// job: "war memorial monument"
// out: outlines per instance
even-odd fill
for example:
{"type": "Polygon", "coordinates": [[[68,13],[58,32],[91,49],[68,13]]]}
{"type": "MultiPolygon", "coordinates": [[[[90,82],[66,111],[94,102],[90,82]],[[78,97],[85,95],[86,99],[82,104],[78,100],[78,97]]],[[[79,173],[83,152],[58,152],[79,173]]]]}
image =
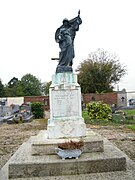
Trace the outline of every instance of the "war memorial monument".
{"type": "Polygon", "coordinates": [[[70,20],[66,19],[63,20],[63,24],[56,30],[55,37],[56,42],[58,43],[60,48],[59,61],[55,73],[52,77],[52,83],[50,87],[50,118],[48,121],[47,130],[43,130],[36,136],[31,137],[28,141],[23,144],[11,158],[3,170],[6,172],[9,179],[14,179],[19,178],[37,180],[41,179],[48,180],[66,180],[71,179],[75,180],[94,179],[94,177],[100,179],[109,177],[118,179],[120,172],[128,177],[128,170],[126,173],[126,155],[106,139],[91,130],[86,128],[86,125],[82,116],[81,99],[81,88],[77,81],[77,75],[73,73],[72,65],[75,54],[74,49],[74,42],[76,34],[77,33],[82,22],[79,10],[77,17],[70,20]],[[79,150],[80,154],[76,154],[79,152],[73,152],[76,148],[71,150],[73,154],[69,155],[65,154],[63,150],[61,150],[63,154],[59,156],[59,144],[70,143],[71,142],[77,143],[79,142],[83,142],[83,144],[79,150]]]}

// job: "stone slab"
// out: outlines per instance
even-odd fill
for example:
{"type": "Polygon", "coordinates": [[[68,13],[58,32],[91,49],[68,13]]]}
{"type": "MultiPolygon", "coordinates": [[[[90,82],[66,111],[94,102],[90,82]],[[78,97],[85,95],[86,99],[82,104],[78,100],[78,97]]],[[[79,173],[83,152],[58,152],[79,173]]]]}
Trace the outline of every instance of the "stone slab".
{"type": "MultiPolygon", "coordinates": [[[[126,171],[119,171],[109,172],[93,173],[83,174],[75,175],[71,175],[53,176],[36,177],[26,178],[12,178],[12,180],[98,180],[96,179],[101,180],[134,180],[135,174],[135,162],[134,162],[125,155],[126,157],[127,166],[126,171]]],[[[14,158],[18,152],[16,152],[3,167],[0,171],[0,180],[8,180],[8,167],[9,163],[11,163],[14,158]]],[[[29,142],[34,140],[36,137],[29,139],[29,142]]],[[[106,141],[105,144],[106,146],[109,142],[109,144],[111,143],[107,140],[104,141],[106,141]]],[[[18,150],[19,152],[20,150],[21,146],[18,150]]],[[[39,135],[40,137],[40,134],[39,135]]]]}
{"type": "Polygon", "coordinates": [[[63,161],[62,159],[61,159],[56,155],[32,156],[31,155],[31,148],[32,138],[31,141],[29,141],[23,144],[14,155],[11,160],[9,164],[9,177],[12,178],[23,178],[53,176],[77,175],[80,174],[96,173],[112,171],[122,171],[126,170],[126,157],[123,152],[122,152],[117,148],[109,142],[106,140],[104,140],[104,152],[100,152],[84,153],[81,155],[79,159],[67,159],[63,161]]]}
{"type": "Polygon", "coordinates": [[[86,125],[83,121],[83,118],[76,118],[79,120],[75,120],[71,118],[67,119],[69,120],[61,119],[63,120],[54,120],[50,122],[52,123],[48,123],[47,130],[48,137],[49,139],[60,138],[77,137],[84,137],[86,134],[86,125]]]}
{"type": "Polygon", "coordinates": [[[59,146],[56,144],[61,143],[73,141],[77,142],[83,139],[84,145],[81,149],[82,151],[86,153],[91,152],[103,152],[104,147],[103,146],[103,138],[98,134],[89,129],[87,129],[86,134],[86,136],[81,138],[77,138],[55,139],[48,139],[47,136],[47,132],[46,130],[42,131],[39,137],[37,138],[36,138],[35,142],[33,142],[31,147],[32,149],[32,155],[41,155],[52,154],[56,154],[55,149],[59,146]]]}
{"type": "Polygon", "coordinates": [[[80,91],[77,89],[72,89],[74,90],[68,89],[66,90],[52,90],[50,94],[52,102],[53,102],[52,105],[51,109],[52,111],[52,118],[63,117],[64,117],[81,116],[82,112],[80,111],[81,109],[81,99],[79,99],[80,95],[80,91]]]}
{"type": "Polygon", "coordinates": [[[120,157],[108,158],[94,160],[89,158],[89,155],[86,156],[82,155],[84,159],[81,162],[80,157],[79,161],[75,160],[68,160],[62,161],[64,160],[58,161],[58,159],[56,163],[56,157],[51,157],[51,162],[46,160],[48,160],[47,156],[46,158],[42,158],[44,159],[44,163],[43,160],[41,163],[41,160],[33,163],[31,162],[28,163],[24,162],[24,164],[15,163],[11,164],[9,164],[9,178],[24,177],[36,177],[49,176],[66,175],[70,175],[83,174],[90,173],[101,172],[116,171],[125,170],[125,166],[126,160],[124,157],[120,157]]]}
{"type": "MultiPolygon", "coordinates": [[[[94,173],[86,174],[72,175],[54,176],[35,177],[28,178],[12,178],[12,180],[134,180],[135,174],[135,162],[134,162],[126,156],[127,168],[127,170],[125,171],[118,171],[110,172],[94,173]]],[[[3,167],[0,171],[0,180],[8,180],[8,164],[10,163],[11,159],[3,166],[3,167]]]]}

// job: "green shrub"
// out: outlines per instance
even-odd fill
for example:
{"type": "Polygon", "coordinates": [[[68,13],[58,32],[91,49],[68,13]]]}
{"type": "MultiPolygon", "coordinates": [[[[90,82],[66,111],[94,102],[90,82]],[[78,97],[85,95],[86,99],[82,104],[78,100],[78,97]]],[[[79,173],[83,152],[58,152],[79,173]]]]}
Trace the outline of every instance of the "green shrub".
{"type": "Polygon", "coordinates": [[[112,119],[111,110],[111,109],[109,105],[104,103],[101,101],[97,102],[94,102],[88,103],[86,107],[87,107],[87,111],[90,118],[90,120],[96,120],[107,121],[112,119]]]}
{"type": "Polygon", "coordinates": [[[40,102],[33,102],[31,105],[31,110],[35,118],[40,119],[38,118],[43,118],[44,116],[44,104],[40,102]]]}

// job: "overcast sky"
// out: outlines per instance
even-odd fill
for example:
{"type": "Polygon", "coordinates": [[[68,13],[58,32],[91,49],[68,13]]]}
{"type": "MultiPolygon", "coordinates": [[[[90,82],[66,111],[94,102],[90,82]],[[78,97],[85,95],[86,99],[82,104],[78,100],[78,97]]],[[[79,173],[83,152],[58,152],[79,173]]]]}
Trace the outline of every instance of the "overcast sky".
{"type": "Polygon", "coordinates": [[[56,29],[61,25],[64,18],[72,19],[77,15],[79,8],[81,11],[81,17],[83,22],[81,25],[79,30],[76,35],[75,42],[75,55],[73,69],[75,70],[82,61],[87,58],[89,53],[96,50],[98,48],[102,48],[112,53],[116,53],[119,57],[121,63],[127,66],[127,75],[124,76],[118,85],[120,90],[124,88],[128,91],[132,91],[135,90],[135,27],[135,0],[60,0],[0,0],[0,77],[3,84],[7,84],[11,78],[16,77],[20,80],[23,75],[30,73],[38,78],[43,82],[47,81],[51,81],[51,77],[55,72],[57,61],[51,61],[51,58],[58,57],[59,51],[58,45],[55,41],[54,36],[56,29]]]}

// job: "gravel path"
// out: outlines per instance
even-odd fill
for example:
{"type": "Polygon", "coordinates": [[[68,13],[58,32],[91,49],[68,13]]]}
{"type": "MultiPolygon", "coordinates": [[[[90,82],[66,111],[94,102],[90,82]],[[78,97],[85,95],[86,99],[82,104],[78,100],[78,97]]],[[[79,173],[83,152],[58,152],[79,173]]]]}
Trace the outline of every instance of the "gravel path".
{"type": "Polygon", "coordinates": [[[129,130],[131,129],[126,128],[123,126],[87,126],[89,127],[109,140],[117,146],[120,150],[124,152],[135,162],[135,131],[129,130]]]}

